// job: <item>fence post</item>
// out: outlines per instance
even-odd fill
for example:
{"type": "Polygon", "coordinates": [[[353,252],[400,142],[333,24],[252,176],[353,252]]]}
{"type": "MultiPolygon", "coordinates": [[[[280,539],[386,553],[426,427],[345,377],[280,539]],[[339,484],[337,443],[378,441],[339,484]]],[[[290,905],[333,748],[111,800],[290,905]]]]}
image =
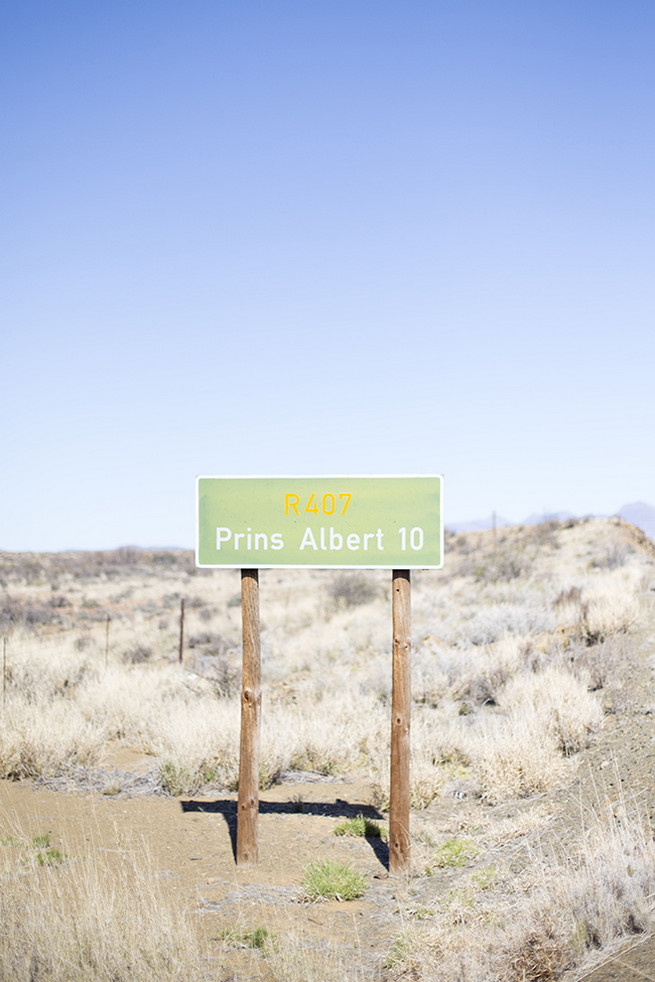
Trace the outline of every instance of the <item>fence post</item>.
{"type": "Polygon", "coordinates": [[[184,627],[185,605],[185,601],[182,597],[181,602],[180,617],[179,640],[179,663],[181,664],[183,661],[184,639],[184,627]]]}
{"type": "Polygon", "coordinates": [[[105,670],[108,666],[109,644],[109,634],[111,619],[110,615],[107,615],[106,620],[106,632],[105,655],[105,670]]]}

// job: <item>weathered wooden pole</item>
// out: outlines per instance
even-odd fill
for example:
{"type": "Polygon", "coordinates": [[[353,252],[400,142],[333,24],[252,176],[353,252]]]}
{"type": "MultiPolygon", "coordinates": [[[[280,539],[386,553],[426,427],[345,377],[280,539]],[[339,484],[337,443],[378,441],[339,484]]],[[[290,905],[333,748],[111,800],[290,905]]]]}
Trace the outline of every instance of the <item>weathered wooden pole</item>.
{"type": "Polygon", "coordinates": [[[179,664],[183,663],[184,645],[184,628],[185,606],[185,600],[183,597],[181,600],[179,630],[179,664]]]}
{"type": "Polygon", "coordinates": [[[410,727],[411,705],[411,605],[410,570],[393,570],[392,579],[393,662],[392,675],[392,701],[389,829],[389,869],[391,874],[399,874],[408,870],[410,865],[410,836],[409,832],[410,816],[410,727]]]}
{"type": "Polygon", "coordinates": [[[243,675],[242,680],[240,752],[238,795],[237,830],[237,864],[257,863],[258,858],[259,761],[261,711],[261,659],[259,613],[259,592],[258,569],[241,569],[241,578],[243,675]]]}

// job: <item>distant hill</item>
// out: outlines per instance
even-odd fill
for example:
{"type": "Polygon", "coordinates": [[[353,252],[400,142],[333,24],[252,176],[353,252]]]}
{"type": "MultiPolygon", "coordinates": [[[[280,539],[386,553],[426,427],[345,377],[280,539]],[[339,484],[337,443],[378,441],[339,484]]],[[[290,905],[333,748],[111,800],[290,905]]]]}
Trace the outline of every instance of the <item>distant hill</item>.
{"type": "Polygon", "coordinates": [[[655,507],[642,502],[635,502],[635,503],[624,505],[617,513],[620,517],[638,527],[650,538],[655,540],[655,507]]]}
{"type": "Polygon", "coordinates": [[[559,522],[578,517],[571,512],[567,511],[559,511],[561,512],[549,513],[532,513],[521,522],[516,524],[527,525],[537,525],[549,521],[557,521],[559,522]]]}
{"type": "MultiPolygon", "coordinates": [[[[564,511],[555,513],[533,513],[518,523],[499,515],[495,516],[495,528],[507,527],[519,525],[536,525],[550,520],[561,521],[576,517],[571,512],[564,511]]],[[[494,528],[494,514],[492,513],[489,517],[480,519],[453,523],[446,523],[447,530],[451,532],[463,532],[490,529],[494,528]]]]}
{"type": "MultiPolygon", "coordinates": [[[[489,529],[494,528],[494,518],[493,513],[488,518],[452,523],[446,523],[446,530],[456,533],[489,529]]],[[[495,515],[495,525],[497,528],[510,526],[516,523],[499,515],[495,515]]]]}
{"type": "MultiPolygon", "coordinates": [[[[642,530],[650,538],[655,540],[655,507],[642,502],[637,502],[624,505],[616,514],[642,530]]],[[[496,514],[495,524],[497,528],[515,525],[536,525],[551,520],[564,521],[571,518],[579,517],[568,511],[563,511],[555,513],[532,513],[520,522],[514,522],[496,514]]],[[[452,523],[446,523],[447,530],[453,532],[462,532],[482,530],[493,528],[494,522],[493,512],[488,518],[452,523]]]]}

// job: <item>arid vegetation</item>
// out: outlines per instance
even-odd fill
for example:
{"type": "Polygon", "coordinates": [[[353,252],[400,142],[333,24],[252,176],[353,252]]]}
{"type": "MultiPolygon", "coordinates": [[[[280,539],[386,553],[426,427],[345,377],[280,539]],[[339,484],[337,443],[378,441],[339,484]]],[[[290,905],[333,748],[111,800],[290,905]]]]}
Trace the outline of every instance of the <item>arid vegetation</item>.
{"type": "MultiPolygon", "coordinates": [[[[363,944],[342,952],[308,946],[275,924],[228,926],[209,943],[192,909],[179,909],[153,879],[147,857],[129,844],[119,869],[108,868],[97,852],[71,858],[63,842],[58,857],[36,847],[10,814],[0,815],[1,979],[224,979],[235,948],[248,949],[248,973],[271,979],[541,980],[559,979],[630,936],[650,931],[655,890],[655,851],[647,797],[615,777],[610,795],[604,782],[619,764],[612,756],[600,762],[602,773],[584,761],[619,723],[653,706],[648,646],[655,578],[655,551],[649,541],[620,520],[584,521],[447,536],[446,569],[412,573],[413,681],[411,796],[413,871],[388,911],[387,941],[373,952],[363,944]]],[[[239,740],[240,610],[238,573],[195,570],[190,552],[123,550],[114,553],[0,556],[0,637],[4,661],[0,735],[0,778],[64,792],[108,796],[230,796],[237,786],[239,740]],[[183,663],[178,662],[181,599],[186,603],[183,663]],[[122,753],[139,757],[139,770],[113,764],[122,753]]],[[[262,790],[306,778],[335,787],[345,774],[367,787],[370,813],[383,818],[389,795],[390,622],[389,577],[385,572],[268,571],[260,574],[264,689],[260,779],[262,790]]],[[[381,905],[364,872],[318,857],[298,880],[294,904],[346,892],[381,905]]],[[[356,836],[384,841],[384,828],[355,812],[333,839],[344,847],[356,836]]]]}

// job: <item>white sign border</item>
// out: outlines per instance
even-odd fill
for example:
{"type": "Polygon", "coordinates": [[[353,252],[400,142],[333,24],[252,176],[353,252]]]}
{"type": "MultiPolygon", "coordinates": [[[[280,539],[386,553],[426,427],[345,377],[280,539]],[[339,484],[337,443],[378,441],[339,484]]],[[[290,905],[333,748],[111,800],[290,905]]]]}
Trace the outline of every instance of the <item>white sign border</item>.
{"type": "Polygon", "coordinates": [[[443,496],[444,474],[310,474],[300,475],[296,474],[254,475],[212,475],[202,474],[196,475],[195,486],[195,565],[197,569],[288,569],[343,570],[439,570],[444,568],[444,540],[443,496]],[[426,479],[439,480],[439,511],[440,527],[439,531],[441,563],[424,565],[418,564],[404,564],[389,566],[378,564],[352,564],[346,565],[328,564],[254,563],[199,564],[199,537],[200,533],[199,514],[199,481],[204,480],[269,480],[273,479],[292,480],[316,479],[321,480],[381,479],[426,479]]]}

